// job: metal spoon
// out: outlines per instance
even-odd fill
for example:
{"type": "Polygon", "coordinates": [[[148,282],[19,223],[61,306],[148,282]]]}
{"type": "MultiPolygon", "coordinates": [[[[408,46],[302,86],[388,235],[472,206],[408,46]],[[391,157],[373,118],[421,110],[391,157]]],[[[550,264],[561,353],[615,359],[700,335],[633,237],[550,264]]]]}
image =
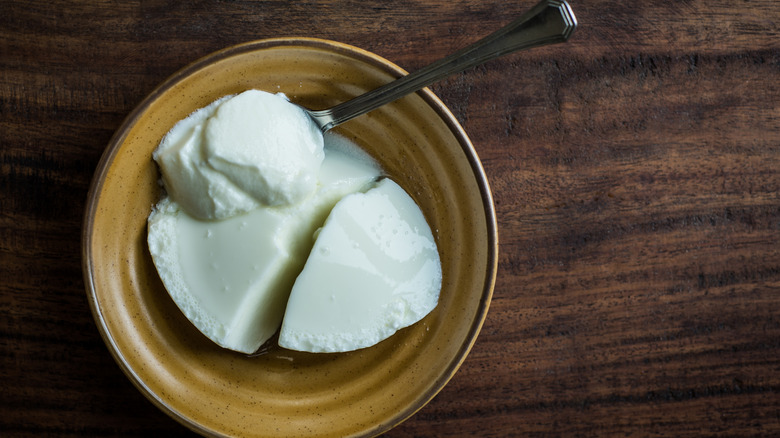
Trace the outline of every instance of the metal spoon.
{"type": "Polygon", "coordinates": [[[564,42],[570,37],[577,25],[577,21],[570,7],[565,1],[551,0],[543,0],[518,19],[488,36],[465,48],[408,75],[328,109],[320,110],[305,109],[323,133],[338,125],[427,86],[450,75],[515,51],[564,42]]]}

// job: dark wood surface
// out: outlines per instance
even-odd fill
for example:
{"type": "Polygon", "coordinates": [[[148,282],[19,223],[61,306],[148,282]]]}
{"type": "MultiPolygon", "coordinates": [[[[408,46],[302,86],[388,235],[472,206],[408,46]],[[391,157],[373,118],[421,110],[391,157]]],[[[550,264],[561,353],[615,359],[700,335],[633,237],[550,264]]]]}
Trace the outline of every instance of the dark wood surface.
{"type": "MultiPolygon", "coordinates": [[[[581,26],[567,45],[508,56],[440,82],[432,87],[460,120],[482,158],[496,201],[501,246],[498,277],[492,307],[475,347],[455,377],[432,402],[388,436],[521,436],[547,435],[780,436],[780,2],[719,0],[571,1],[581,26]]],[[[88,186],[102,151],[125,116],[161,81],[195,59],[232,44],[265,37],[308,36],[332,39],[369,49],[411,71],[462,47],[517,17],[535,2],[494,0],[240,1],[72,1],[4,0],[0,7],[0,436],[185,436],[191,433],[159,411],[132,386],[110,356],[95,327],[86,300],[80,262],[80,233],[88,186]]]]}

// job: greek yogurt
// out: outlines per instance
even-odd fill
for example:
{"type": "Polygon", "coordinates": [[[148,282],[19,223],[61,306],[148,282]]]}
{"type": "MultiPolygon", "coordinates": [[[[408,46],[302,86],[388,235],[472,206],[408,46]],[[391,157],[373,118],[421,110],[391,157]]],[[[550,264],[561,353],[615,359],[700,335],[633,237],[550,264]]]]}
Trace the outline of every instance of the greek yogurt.
{"type": "Polygon", "coordinates": [[[308,352],[342,352],[368,347],[419,321],[437,305],[442,279],[441,265],[434,237],[419,207],[398,184],[381,176],[380,166],[352,143],[334,134],[323,135],[305,112],[281,95],[252,90],[220,99],[175,124],[152,155],[160,167],[165,194],[149,215],[147,240],[152,259],[166,289],[183,314],[207,337],[224,348],[252,354],[278,331],[280,347],[308,352]]]}

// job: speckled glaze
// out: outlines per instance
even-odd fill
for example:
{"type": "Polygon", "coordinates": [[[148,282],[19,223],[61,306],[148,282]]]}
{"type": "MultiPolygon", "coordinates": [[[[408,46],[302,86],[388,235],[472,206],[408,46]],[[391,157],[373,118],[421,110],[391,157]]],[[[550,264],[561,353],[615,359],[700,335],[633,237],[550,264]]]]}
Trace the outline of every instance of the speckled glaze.
{"type": "Polygon", "coordinates": [[[494,207],[486,179],[474,149],[461,127],[440,101],[427,89],[337,127],[336,131],[360,145],[380,162],[386,172],[410,193],[420,205],[437,239],[443,264],[443,286],[438,307],[423,320],[371,348],[341,354],[309,354],[274,348],[266,355],[251,357],[222,349],[200,334],[174,305],[158,277],[146,245],[146,219],[160,195],[158,170],[151,158],[152,151],[174,123],[221,96],[255,88],[271,92],[284,92],[292,101],[317,109],[331,106],[403,75],[405,71],[375,55],[347,45],[316,39],[276,39],[258,41],[225,49],[188,66],[160,86],[129,116],[110,143],[100,163],[90,191],[83,232],[83,265],[88,297],[98,328],[118,364],[143,394],[177,421],[206,436],[290,437],[303,436],[331,437],[374,436],[391,429],[425,405],[452,377],[474,343],[487,312],[495,280],[498,248],[494,207]]]}

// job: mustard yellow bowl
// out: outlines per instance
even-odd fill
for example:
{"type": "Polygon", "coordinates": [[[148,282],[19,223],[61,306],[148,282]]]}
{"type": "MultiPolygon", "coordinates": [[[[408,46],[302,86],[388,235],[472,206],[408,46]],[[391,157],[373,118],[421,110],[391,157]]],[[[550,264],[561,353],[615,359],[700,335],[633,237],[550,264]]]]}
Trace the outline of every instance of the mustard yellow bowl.
{"type": "Polygon", "coordinates": [[[347,353],[314,355],[275,348],[265,355],[250,357],[220,348],[198,332],[176,307],[159,279],[146,245],[146,219],[160,195],[159,173],[150,155],[163,136],[177,121],[222,96],[252,88],[284,93],[294,102],[316,109],[329,107],[404,75],[404,71],[386,60],[354,47],[321,39],[268,39],[231,47],[208,56],[183,69],[160,86],[133,111],[114,136],[101,159],[90,190],[82,236],[83,268],[88,298],[98,328],[114,358],[131,381],[155,405],[188,428],[207,436],[287,437],[306,436],[322,437],[377,436],[402,422],[428,403],[456,372],[472,346],[486,316],[495,280],[498,250],[495,211],[486,177],[470,140],[442,102],[426,89],[339,126],[335,131],[364,148],[379,161],[386,173],[414,196],[430,224],[442,255],[443,283],[438,306],[428,317],[373,347],[347,353]]]}

